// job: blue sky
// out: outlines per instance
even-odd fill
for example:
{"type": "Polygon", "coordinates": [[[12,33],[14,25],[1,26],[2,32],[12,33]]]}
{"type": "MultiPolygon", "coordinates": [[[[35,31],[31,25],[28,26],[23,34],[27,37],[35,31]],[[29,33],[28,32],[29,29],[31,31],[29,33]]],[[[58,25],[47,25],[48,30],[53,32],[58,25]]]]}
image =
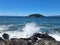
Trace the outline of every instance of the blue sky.
{"type": "Polygon", "coordinates": [[[4,15],[13,16],[11,15],[16,16],[23,16],[36,13],[42,14],[46,16],[60,15],[60,0],[0,0],[0,15],[4,15]]]}

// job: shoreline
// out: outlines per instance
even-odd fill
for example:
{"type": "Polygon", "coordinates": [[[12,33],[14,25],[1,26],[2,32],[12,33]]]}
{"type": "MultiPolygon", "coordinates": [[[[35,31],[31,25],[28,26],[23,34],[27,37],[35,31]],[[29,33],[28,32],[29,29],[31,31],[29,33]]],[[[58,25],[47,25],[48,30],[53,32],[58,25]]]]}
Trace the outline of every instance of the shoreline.
{"type": "Polygon", "coordinates": [[[2,35],[6,37],[2,37],[5,38],[5,40],[4,38],[3,40],[1,36],[0,39],[0,44],[3,45],[60,45],[60,41],[57,41],[52,37],[47,34],[45,34],[35,33],[32,37],[28,38],[13,38],[9,39],[8,35],[9,37],[9,35],[5,33],[5,34],[2,35]],[[40,39],[37,39],[38,36],[40,39]]]}

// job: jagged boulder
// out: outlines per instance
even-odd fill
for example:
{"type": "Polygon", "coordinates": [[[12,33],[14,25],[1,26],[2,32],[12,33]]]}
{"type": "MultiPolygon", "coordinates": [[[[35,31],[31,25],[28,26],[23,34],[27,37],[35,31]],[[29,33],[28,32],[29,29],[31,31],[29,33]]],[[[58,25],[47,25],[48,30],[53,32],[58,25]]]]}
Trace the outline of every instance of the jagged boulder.
{"type": "Polygon", "coordinates": [[[6,33],[5,33],[1,36],[5,39],[9,39],[9,35],[6,33]]]}
{"type": "Polygon", "coordinates": [[[35,33],[31,38],[35,39],[34,38],[34,37],[37,38],[39,38],[49,40],[56,40],[54,38],[50,36],[46,33],[45,34],[35,33]]]}
{"type": "Polygon", "coordinates": [[[14,38],[12,39],[11,40],[11,44],[14,45],[27,45],[28,41],[27,40],[19,39],[14,38]]]}
{"type": "Polygon", "coordinates": [[[56,41],[48,40],[39,40],[39,41],[34,43],[34,45],[60,45],[60,42],[56,41]]]}
{"type": "Polygon", "coordinates": [[[0,38],[0,45],[60,45],[60,42],[55,40],[55,39],[47,34],[45,34],[35,33],[32,37],[28,38],[21,38],[19,39],[17,38],[5,39],[0,38]],[[40,40],[37,38],[42,38],[40,40]]]}

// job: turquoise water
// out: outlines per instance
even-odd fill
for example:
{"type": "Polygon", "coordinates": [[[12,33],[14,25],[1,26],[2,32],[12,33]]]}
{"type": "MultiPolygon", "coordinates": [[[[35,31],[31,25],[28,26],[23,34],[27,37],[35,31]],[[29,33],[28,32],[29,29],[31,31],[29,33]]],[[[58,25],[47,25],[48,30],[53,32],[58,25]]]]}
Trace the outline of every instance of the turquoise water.
{"type": "MultiPolygon", "coordinates": [[[[60,17],[56,18],[58,17],[51,17],[39,18],[31,18],[25,17],[13,16],[0,16],[0,33],[11,32],[17,32],[15,31],[23,32],[22,28],[24,28],[27,23],[32,24],[30,23],[36,24],[39,28],[40,26],[40,30],[38,31],[45,33],[43,32],[51,34],[60,33],[60,29],[59,31],[60,27],[60,17]]],[[[27,28],[28,28],[28,27],[27,26],[27,28]]]]}

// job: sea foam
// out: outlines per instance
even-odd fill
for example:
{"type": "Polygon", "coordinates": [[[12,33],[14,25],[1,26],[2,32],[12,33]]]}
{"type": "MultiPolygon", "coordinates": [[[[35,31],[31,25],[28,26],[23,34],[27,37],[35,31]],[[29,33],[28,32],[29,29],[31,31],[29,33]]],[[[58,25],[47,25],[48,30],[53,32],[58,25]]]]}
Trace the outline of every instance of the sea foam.
{"type": "MultiPolygon", "coordinates": [[[[26,38],[30,37],[35,33],[39,32],[40,28],[36,23],[29,23],[25,24],[25,25],[22,29],[21,28],[22,32],[18,30],[14,31],[6,31],[2,33],[0,33],[1,38],[2,36],[2,34],[5,33],[9,34],[10,38],[26,38]]],[[[9,26],[8,27],[4,26],[3,25],[2,30],[6,29],[4,30],[10,29],[8,28],[9,26]]]]}
{"type": "MultiPolygon", "coordinates": [[[[7,30],[7,28],[8,30],[10,26],[11,26],[13,25],[6,26],[5,25],[1,26],[0,25],[0,30],[1,31],[2,31],[2,33],[0,32],[0,38],[1,36],[2,38],[2,34],[4,33],[10,34],[9,35],[11,40],[11,38],[26,38],[30,37],[35,33],[42,33],[41,30],[41,28],[46,28],[44,27],[39,26],[35,23],[26,23],[22,29],[21,30],[23,31],[18,30],[12,31],[6,31],[4,32],[2,30],[7,30]]],[[[54,33],[48,34],[57,40],[58,41],[60,41],[60,36],[57,31],[57,33],[52,32],[54,33]]],[[[45,32],[44,31],[44,33],[45,33],[45,32]]]]}

